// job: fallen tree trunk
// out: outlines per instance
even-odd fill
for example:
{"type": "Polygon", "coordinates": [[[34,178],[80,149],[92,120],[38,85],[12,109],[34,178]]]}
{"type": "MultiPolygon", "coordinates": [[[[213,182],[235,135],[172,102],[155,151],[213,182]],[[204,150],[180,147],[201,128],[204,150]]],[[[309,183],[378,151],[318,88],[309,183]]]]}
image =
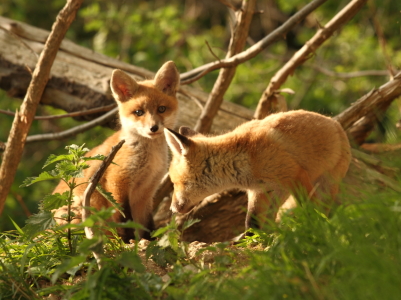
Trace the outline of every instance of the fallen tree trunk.
{"type": "MultiPolygon", "coordinates": [[[[87,48],[79,46],[68,40],[63,40],[52,69],[49,81],[41,100],[41,104],[49,105],[69,112],[82,111],[115,103],[110,93],[109,82],[112,70],[118,68],[130,74],[138,80],[153,77],[154,73],[142,68],[131,65],[95,52],[87,48]]],[[[31,71],[35,66],[39,55],[42,50],[49,32],[24,23],[5,18],[0,16],[0,88],[7,91],[9,96],[23,99],[31,78],[31,71]]],[[[205,104],[208,96],[205,92],[187,86],[182,86],[178,94],[180,109],[178,124],[193,127],[201,112],[200,104],[205,104]]],[[[252,118],[252,112],[244,107],[228,102],[224,102],[213,124],[212,131],[228,130],[252,118]]],[[[91,120],[100,114],[92,114],[78,117],[77,120],[91,120]]]]}

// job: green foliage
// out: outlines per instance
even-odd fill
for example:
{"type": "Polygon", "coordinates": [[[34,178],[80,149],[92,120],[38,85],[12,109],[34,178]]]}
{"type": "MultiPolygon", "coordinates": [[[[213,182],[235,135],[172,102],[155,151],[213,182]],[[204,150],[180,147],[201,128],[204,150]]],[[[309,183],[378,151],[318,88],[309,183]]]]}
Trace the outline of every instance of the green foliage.
{"type": "Polygon", "coordinates": [[[314,203],[306,203],[283,216],[280,224],[270,224],[261,231],[253,231],[254,236],[246,237],[237,247],[226,243],[216,243],[198,251],[198,257],[207,252],[212,253],[213,261],[188,260],[187,244],[179,240],[181,233],[174,220],[166,227],[160,229],[152,235],[157,238],[146,248],[147,255],[166,270],[167,275],[157,275],[145,267],[137,246],[124,246],[120,241],[103,236],[101,241],[97,238],[90,240],[82,239],[82,235],[74,235],[74,243],[79,250],[71,255],[66,244],[66,237],[44,232],[33,241],[25,238],[17,231],[3,234],[0,240],[0,293],[8,298],[14,293],[25,299],[33,299],[49,295],[64,295],[65,299],[117,299],[133,297],[140,299],[166,298],[171,299],[284,299],[398,299],[401,290],[400,281],[401,206],[398,193],[387,191],[380,194],[368,196],[362,202],[349,198],[350,203],[339,206],[328,219],[314,203]],[[90,252],[103,243],[106,251],[106,265],[99,271],[90,252]]]}
{"type": "MultiPolygon", "coordinates": [[[[156,239],[147,247],[146,256],[164,268],[167,278],[146,269],[140,257],[138,247],[125,246],[120,241],[100,234],[105,227],[112,232],[120,225],[106,222],[117,206],[93,213],[86,223],[74,226],[55,227],[49,211],[68,204],[72,196],[70,192],[42,197],[53,189],[55,179],[72,179],[82,175],[87,159],[81,156],[87,151],[79,146],[68,149],[82,158],[75,165],[73,153],[61,154],[63,144],[87,144],[89,148],[98,145],[112,131],[104,128],[96,128],[69,141],[27,144],[25,154],[6,204],[5,215],[12,215],[12,220],[6,216],[0,220],[0,299],[41,299],[52,294],[68,299],[340,299],[398,299],[401,293],[400,280],[401,209],[398,194],[389,192],[367,196],[363,199],[350,199],[350,203],[338,207],[330,218],[325,218],[313,204],[305,205],[284,216],[282,223],[256,231],[235,247],[225,243],[214,244],[201,250],[199,255],[208,251],[215,255],[212,262],[188,260],[188,244],[181,242],[181,231],[174,221],[152,234],[156,239]],[[99,271],[91,252],[103,246],[105,250],[105,266],[99,271]],[[37,212],[40,198],[39,213],[30,218],[25,227],[21,229],[26,217],[18,202],[21,197],[31,212],[37,212]],[[95,228],[98,234],[91,241],[83,238],[83,226],[95,228]],[[42,172],[38,177],[23,179],[40,172],[40,165],[56,164],[55,170],[42,172]],[[44,163],[49,153],[57,153],[44,163]],[[32,188],[32,184],[38,182],[41,188],[32,188]],[[68,238],[66,231],[71,229],[72,235],[68,238]]],[[[162,1],[118,1],[96,0],[85,2],[68,34],[71,39],[105,54],[156,71],[165,60],[174,60],[181,73],[216,59],[207,46],[206,40],[217,57],[224,58],[230,34],[226,9],[218,1],[201,16],[189,10],[190,2],[171,1],[167,4],[162,1]]],[[[392,66],[399,69],[401,64],[399,37],[400,1],[374,0],[321,47],[283,86],[295,91],[295,95],[285,95],[290,108],[302,108],[332,115],[337,114],[363,95],[386,82],[386,77],[360,77],[348,79],[326,76],[317,70],[316,66],[337,72],[386,69],[385,50],[392,66]],[[382,50],[377,35],[380,28],[386,40],[386,49],[382,50]],[[374,17],[381,27],[375,28],[374,17]]],[[[324,26],[348,1],[328,1],[284,39],[251,60],[240,66],[225,99],[254,108],[272,76],[316,31],[315,19],[324,26]]],[[[54,0],[44,6],[25,0],[4,0],[0,5],[0,14],[49,30],[57,13],[66,1],[54,0]]],[[[309,2],[300,0],[279,0],[274,3],[278,15],[268,19],[274,26],[263,28],[267,14],[257,16],[250,39],[257,41],[279,25],[275,17],[281,21],[309,2]]],[[[395,102],[370,140],[395,143],[400,141],[400,133],[393,124],[400,118],[399,103],[395,102]]],[[[69,118],[57,121],[33,122],[31,134],[67,129],[80,123],[69,118]]],[[[194,84],[207,92],[212,88],[218,72],[213,72],[194,84]]],[[[0,140],[5,142],[13,117],[1,116],[0,121],[0,140]]],[[[15,110],[20,103],[0,92],[1,108],[15,110]]],[[[54,108],[41,106],[36,114],[42,115],[63,113],[54,108]]],[[[123,226],[138,228],[137,224],[130,223],[123,226]]]]}

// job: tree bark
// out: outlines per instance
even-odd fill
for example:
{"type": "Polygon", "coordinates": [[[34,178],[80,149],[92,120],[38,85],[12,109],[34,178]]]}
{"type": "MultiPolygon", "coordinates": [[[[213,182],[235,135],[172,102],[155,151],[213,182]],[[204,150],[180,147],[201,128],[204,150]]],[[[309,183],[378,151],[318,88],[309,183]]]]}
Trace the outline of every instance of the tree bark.
{"type": "Polygon", "coordinates": [[[31,82],[19,112],[16,113],[12,127],[9,135],[6,149],[3,156],[3,161],[0,168],[0,216],[2,213],[6,198],[15,176],[18,165],[21,158],[26,138],[44,90],[47,83],[52,65],[58,51],[60,45],[70,25],[75,18],[77,12],[83,1],[84,0],[69,0],[64,7],[59,13],[44,47],[32,76],[31,82]]]}

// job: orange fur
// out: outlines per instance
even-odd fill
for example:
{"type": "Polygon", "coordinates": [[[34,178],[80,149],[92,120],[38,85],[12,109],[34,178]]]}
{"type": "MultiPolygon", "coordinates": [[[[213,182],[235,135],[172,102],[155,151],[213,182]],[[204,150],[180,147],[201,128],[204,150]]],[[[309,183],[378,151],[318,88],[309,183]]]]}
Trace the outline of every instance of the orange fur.
{"type": "MultiPolygon", "coordinates": [[[[175,95],[179,85],[179,74],[173,62],[166,62],[157,73],[154,80],[137,82],[119,69],[114,71],[111,80],[111,90],[118,105],[121,125],[121,130],[115,133],[98,146],[88,152],[88,156],[99,154],[108,155],[112,147],[117,144],[120,140],[125,139],[125,143],[117,153],[113,161],[115,164],[110,165],[101,179],[100,184],[106,191],[111,192],[115,200],[122,205],[126,218],[117,212],[113,215],[112,220],[116,222],[123,222],[129,220],[134,220],[150,230],[154,229],[152,213],[153,197],[159,183],[167,168],[167,146],[162,130],[167,127],[174,127],[178,108],[178,102],[175,95]]],[[[80,222],[83,195],[87,185],[83,184],[74,190],[74,197],[73,210],[77,216],[73,223],[80,222]]],[[[91,206],[97,209],[110,206],[107,200],[95,190],[91,198],[91,206]]],[[[84,173],[84,178],[79,178],[78,183],[87,182],[100,165],[100,161],[89,161],[90,168],[86,169],[84,173]]],[[[134,237],[132,229],[119,229],[118,234],[127,242],[134,237]]],[[[66,213],[66,206],[55,211],[55,218],[58,223],[66,223],[60,217],[66,213]]],[[[67,190],[67,185],[61,181],[53,193],[61,193],[67,190]]],[[[140,237],[150,238],[149,232],[139,231],[140,237]]]]}
{"type": "Polygon", "coordinates": [[[348,169],[350,161],[350,146],[347,136],[339,123],[325,116],[312,112],[299,110],[270,115],[262,120],[254,120],[241,125],[233,131],[219,136],[207,137],[197,134],[186,128],[180,130],[181,134],[165,129],[166,140],[173,153],[173,160],[170,167],[170,176],[174,186],[174,193],[171,208],[173,212],[187,212],[207,195],[231,188],[241,188],[248,191],[248,204],[247,227],[251,227],[255,216],[263,222],[266,218],[275,219],[278,209],[291,194],[305,193],[315,200],[323,198],[325,193],[329,194],[333,200],[338,192],[338,186],[348,169]]]}

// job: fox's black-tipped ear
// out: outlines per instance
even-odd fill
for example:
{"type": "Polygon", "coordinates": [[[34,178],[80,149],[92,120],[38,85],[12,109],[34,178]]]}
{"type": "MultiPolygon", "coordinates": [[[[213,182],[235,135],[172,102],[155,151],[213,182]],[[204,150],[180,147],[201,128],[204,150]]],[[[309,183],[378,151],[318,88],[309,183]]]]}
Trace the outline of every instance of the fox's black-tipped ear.
{"type": "Polygon", "coordinates": [[[185,155],[188,153],[190,144],[191,142],[188,138],[178,133],[173,130],[166,128],[165,127],[164,131],[167,143],[174,155],[185,155]]]}
{"type": "Polygon", "coordinates": [[[173,61],[168,61],[163,65],[155,75],[154,84],[157,89],[170,96],[175,96],[177,90],[178,90],[180,82],[180,76],[178,71],[173,61]]]}
{"type": "Polygon", "coordinates": [[[112,74],[110,84],[111,90],[116,101],[119,102],[124,102],[129,100],[134,95],[138,88],[138,83],[130,76],[124,72],[118,69],[115,69],[112,74]]]}
{"type": "Polygon", "coordinates": [[[198,135],[203,135],[194,130],[188,127],[182,126],[179,128],[179,132],[182,136],[183,135],[187,137],[192,137],[198,135]]]}

